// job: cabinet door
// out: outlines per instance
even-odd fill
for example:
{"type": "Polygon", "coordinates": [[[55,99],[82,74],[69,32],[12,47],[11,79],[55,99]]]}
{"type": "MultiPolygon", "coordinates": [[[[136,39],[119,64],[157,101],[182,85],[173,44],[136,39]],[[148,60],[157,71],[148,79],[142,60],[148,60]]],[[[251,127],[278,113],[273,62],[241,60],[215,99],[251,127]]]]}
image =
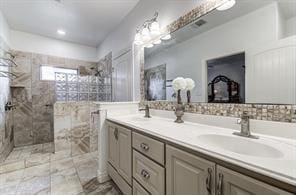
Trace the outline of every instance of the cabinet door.
{"type": "Polygon", "coordinates": [[[217,166],[217,195],[293,195],[289,193],[269,185],[249,177],[240,174],[220,166],[217,166]]]}
{"type": "Polygon", "coordinates": [[[118,144],[119,156],[118,169],[117,169],[119,174],[131,185],[132,181],[132,176],[131,171],[132,167],[131,160],[131,150],[132,152],[131,143],[131,131],[127,129],[120,127],[118,127],[118,144]]]}
{"type": "Polygon", "coordinates": [[[117,170],[118,170],[119,164],[119,156],[118,143],[117,138],[118,140],[118,129],[113,126],[109,126],[108,135],[108,160],[111,165],[117,170]]]}
{"type": "Polygon", "coordinates": [[[166,146],[166,155],[167,171],[166,175],[167,187],[167,194],[172,195],[215,195],[215,164],[211,162],[204,159],[199,158],[193,155],[170,146],[166,146]]]}

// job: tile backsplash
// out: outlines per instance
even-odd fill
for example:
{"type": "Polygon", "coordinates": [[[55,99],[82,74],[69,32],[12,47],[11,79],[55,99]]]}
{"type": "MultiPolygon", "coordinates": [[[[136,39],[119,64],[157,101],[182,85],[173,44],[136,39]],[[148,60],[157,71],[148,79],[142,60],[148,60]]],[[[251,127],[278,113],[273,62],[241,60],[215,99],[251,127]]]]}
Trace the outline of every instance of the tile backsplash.
{"type": "MultiPolygon", "coordinates": [[[[253,104],[228,104],[206,103],[191,103],[185,105],[185,112],[200,114],[212,115],[221,116],[236,117],[240,117],[243,112],[247,112],[251,119],[262,120],[283,122],[296,123],[296,105],[275,105],[253,104]]],[[[155,109],[171,111],[175,109],[176,102],[166,101],[144,101],[140,104],[144,105],[148,104],[151,109],[155,109]]]]}

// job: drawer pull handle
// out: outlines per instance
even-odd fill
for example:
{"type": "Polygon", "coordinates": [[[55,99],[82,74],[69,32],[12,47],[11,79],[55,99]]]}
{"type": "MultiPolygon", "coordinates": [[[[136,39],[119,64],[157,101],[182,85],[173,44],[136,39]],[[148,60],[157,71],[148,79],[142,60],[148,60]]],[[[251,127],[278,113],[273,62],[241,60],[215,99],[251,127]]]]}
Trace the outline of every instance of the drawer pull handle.
{"type": "Polygon", "coordinates": [[[219,173],[219,177],[217,189],[217,195],[222,195],[222,186],[223,178],[223,174],[219,173]]]}
{"type": "Polygon", "coordinates": [[[142,177],[147,180],[150,178],[150,174],[145,170],[142,170],[141,173],[142,177]]]}
{"type": "Polygon", "coordinates": [[[212,176],[212,169],[210,168],[208,168],[208,175],[206,179],[206,187],[209,195],[210,193],[211,195],[212,190],[211,190],[212,176]]]}
{"type": "Polygon", "coordinates": [[[118,130],[119,129],[115,128],[114,135],[115,139],[118,140],[118,130]]]}
{"type": "Polygon", "coordinates": [[[145,144],[146,143],[141,143],[140,146],[144,151],[148,151],[150,149],[149,145],[145,144]]]}

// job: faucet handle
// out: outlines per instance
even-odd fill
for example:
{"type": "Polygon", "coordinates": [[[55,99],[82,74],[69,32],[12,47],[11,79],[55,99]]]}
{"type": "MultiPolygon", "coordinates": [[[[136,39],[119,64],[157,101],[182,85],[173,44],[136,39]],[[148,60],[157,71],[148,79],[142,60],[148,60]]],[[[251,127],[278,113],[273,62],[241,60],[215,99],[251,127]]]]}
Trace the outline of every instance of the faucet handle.
{"type": "Polygon", "coordinates": [[[241,124],[242,123],[242,119],[240,117],[238,120],[237,118],[236,124],[241,124]]]}

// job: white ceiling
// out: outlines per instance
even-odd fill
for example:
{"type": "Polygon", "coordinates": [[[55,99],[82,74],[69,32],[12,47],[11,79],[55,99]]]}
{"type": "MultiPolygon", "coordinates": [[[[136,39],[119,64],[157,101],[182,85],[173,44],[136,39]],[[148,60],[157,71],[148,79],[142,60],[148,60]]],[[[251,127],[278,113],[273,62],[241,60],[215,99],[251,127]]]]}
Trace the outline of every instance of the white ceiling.
{"type": "Polygon", "coordinates": [[[135,6],[139,0],[0,0],[0,9],[6,18],[11,29],[17,30],[49,37],[95,47],[98,46],[111,31],[118,26],[123,19],[135,6]],[[62,28],[68,33],[63,37],[57,34],[57,29],[62,28]]]}

